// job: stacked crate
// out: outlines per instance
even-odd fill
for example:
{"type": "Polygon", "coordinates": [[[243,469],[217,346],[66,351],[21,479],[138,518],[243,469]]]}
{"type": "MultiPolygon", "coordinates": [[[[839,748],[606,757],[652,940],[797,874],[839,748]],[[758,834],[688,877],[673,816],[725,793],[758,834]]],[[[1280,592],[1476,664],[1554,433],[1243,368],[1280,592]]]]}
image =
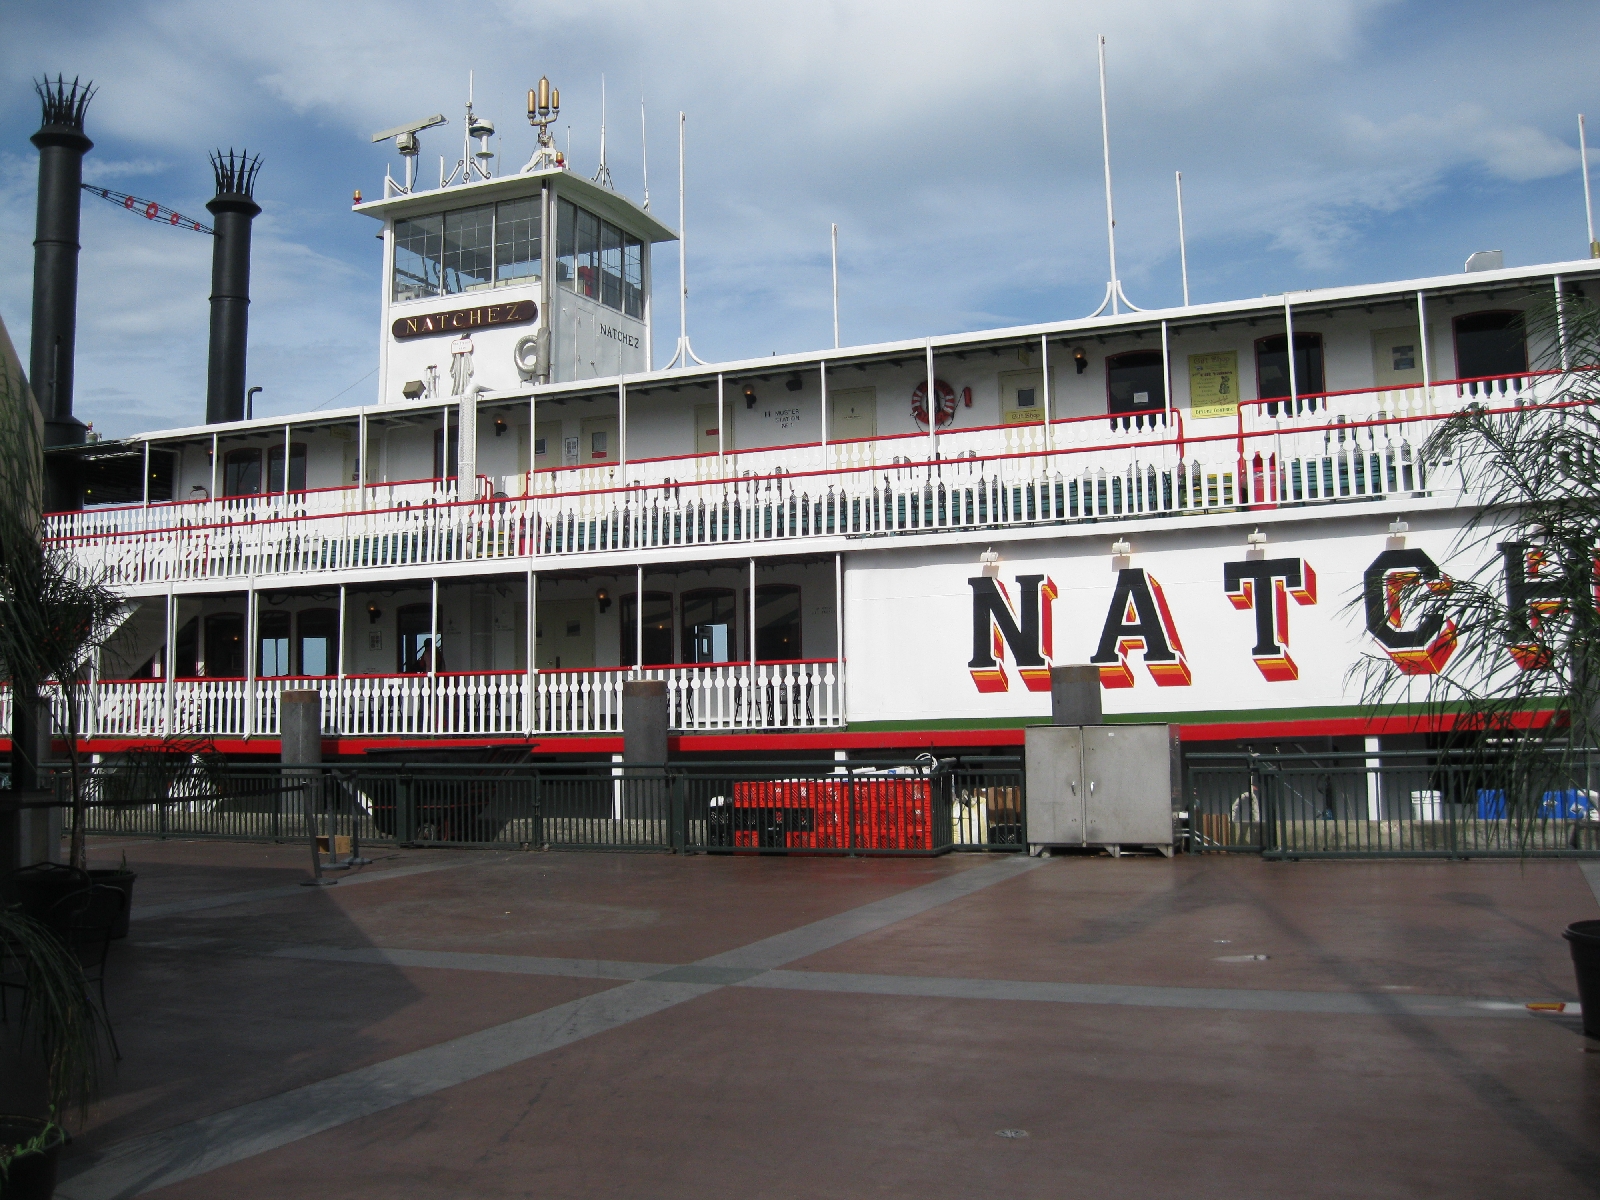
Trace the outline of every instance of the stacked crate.
{"type": "Polygon", "coordinates": [[[734,783],[731,810],[725,818],[733,847],[766,850],[821,849],[897,850],[933,850],[932,804],[928,780],[910,777],[839,777],[835,779],[795,781],[755,781],[734,783]],[[851,838],[852,806],[854,819],[854,843],[851,838]]]}

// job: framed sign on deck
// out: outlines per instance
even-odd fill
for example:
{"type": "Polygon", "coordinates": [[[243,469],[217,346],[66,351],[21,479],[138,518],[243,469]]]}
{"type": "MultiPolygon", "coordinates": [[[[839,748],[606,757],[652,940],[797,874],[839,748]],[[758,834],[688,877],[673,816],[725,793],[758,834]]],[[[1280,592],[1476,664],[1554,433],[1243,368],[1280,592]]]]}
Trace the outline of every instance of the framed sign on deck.
{"type": "Polygon", "coordinates": [[[1227,351],[1188,355],[1191,419],[1236,417],[1239,403],[1237,351],[1227,351]]]}

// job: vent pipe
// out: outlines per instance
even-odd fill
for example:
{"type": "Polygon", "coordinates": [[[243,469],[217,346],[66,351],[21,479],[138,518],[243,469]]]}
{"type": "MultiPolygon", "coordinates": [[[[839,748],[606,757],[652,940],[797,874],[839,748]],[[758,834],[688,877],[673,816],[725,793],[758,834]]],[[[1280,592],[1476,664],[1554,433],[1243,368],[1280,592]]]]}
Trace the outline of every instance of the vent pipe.
{"type": "Polygon", "coordinates": [[[42,105],[42,126],[30,139],[39,151],[39,167],[30,363],[30,382],[45,421],[45,445],[77,445],[86,442],[86,427],[73,416],[73,381],[83,156],[94,145],[84,132],[85,110],[95,91],[92,84],[75,79],[68,85],[60,75],[54,83],[46,78],[34,84],[42,105]]]}
{"type": "Polygon", "coordinates": [[[215,219],[206,420],[207,424],[245,419],[247,332],[252,221],[262,211],[253,199],[253,187],[261,164],[260,157],[230,150],[224,155],[220,150],[212,155],[217,195],[205,205],[215,219]]]}

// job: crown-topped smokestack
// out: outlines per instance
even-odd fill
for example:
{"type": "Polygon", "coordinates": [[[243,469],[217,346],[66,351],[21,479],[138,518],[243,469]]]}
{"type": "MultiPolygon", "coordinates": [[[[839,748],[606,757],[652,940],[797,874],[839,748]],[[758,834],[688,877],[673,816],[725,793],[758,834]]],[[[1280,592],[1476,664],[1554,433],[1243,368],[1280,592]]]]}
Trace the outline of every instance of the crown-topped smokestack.
{"type": "Polygon", "coordinates": [[[45,78],[34,83],[42,105],[42,126],[30,139],[40,152],[36,229],[30,372],[30,382],[45,419],[46,445],[82,444],[87,428],[73,416],[73,383],[82,170],[82,157],[94,145],[84,132],[85,111],[95,91],[93,84],[76,79],[69,85],[60,74],[55,82],[45,78]]]}
{"type": "Polygon", "coordinates": [[[206,420],[210,423],[243,420],[245,407],[248,310],[252,220],[262,211],[253,199],[253,187],[261,165],[260,157],[230,150],[224,155],[220,150],[211,156],[216,184],[216,196],[205,206],[215,216],[215,227],[206,420]]]}

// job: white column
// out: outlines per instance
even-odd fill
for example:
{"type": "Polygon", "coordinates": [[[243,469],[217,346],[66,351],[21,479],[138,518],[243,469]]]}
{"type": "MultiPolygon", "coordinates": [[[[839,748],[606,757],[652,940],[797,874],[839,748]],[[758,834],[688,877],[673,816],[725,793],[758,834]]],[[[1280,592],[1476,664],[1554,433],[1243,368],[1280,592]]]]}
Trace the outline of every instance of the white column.
{"type": "Polygon", "coordinates": [[[142,506],[147,510],[150,502],[150,442],[146,439],[143,444],[143,470],[142,493],[142,506]]]}
{"type": "Polygon", "coordinates": [[[936,384],[933,349],[930,338],[925,341],[927,385],[927,413],[930,437],[929,451],[931,464],[937,457],[938,442],[937,435],[937,405],[936,384]]]}
{"type": "Polygon", "coordinates": [[[1565,372],[1570,369],[1564,301],[1562,286],[1562,276],[1556,274],[1554,281],[1557,321],[1558,345],[1561,369],[1565,372]]]}
{"type": "Polygon", "coordinates": [[[1053,415],[1050,385],[1051,381],[1048,353],[1048,335],[1041,335],[1042,393],[1044,416],[1044,447],[1047,451],[1052,448],[1052,432],[1051,423],[1053,415]]]}
{"type": "Polygon", "coordinates": [[[827,363],[825,359],[819,362],[820,391],[821,407],[821,469],[826,470],[828,466],[829,414],[827,380],[827,363]]]}
{"type": "Polygon", "coordinates": [[[536,395],[530,393],[529,400],[529,461],[528,472],[525,482],[525,494],[532,495],[534,491],[533,485],[534,473],[537,467],[537,442],[536,395]]]}
{"type": "Polygon", "coordinates": [[[1298,393],[1296,359],[1291,305],[1287,294],[1284,294],[1284,307],[1288,355],[1288,367],[1291,392],[1290,391],[1288,414],[1294,415],[1298,393]]]}
{"type": "Polygon", "coordinates": [[[434,578],[431,586],[429,660],[425,732],[431,733],[436,731],[438,726],[437,710],[437,675],[440,656],[440,647],[438,629],[438,610],[439,580],[434,578]]]}
{"type": "Polygon", "coordinates": [[[1163,413],[1164,426],[1170,419],[1168,415],[1173,407],[1171,392],[1172,388],[1172,379],[1169,338],[1169,324],[1164,319],[1161,323],[1164,398],[1163,413]]]}
{"type": "Polygon", "coordinates": [[[642,652],[644,591],[643,586],[644,578],[642,565],[636,568],[636,639],[634,672],[636,676],[642,678],[643,672],[642,652]]]}
{"type": "Polygon", "coordinates": [[[286,497],[291,489],[291,472],[290,467],[292,455],[292,442],[291,425],[286,422],[284,428],[284,448],[285,452],[284,467],[283,491],[286,497]]]}
{"type": "Polygon", "coordinates": [[[252,578],[247,585],[246,629],[245,627],[247,668],[245,698],[244,736],[247,741],[254,733],[257,672],[259,668],[257,658],[258,598],[252,578]]]}
{"type": "Polygon", "coordinates": [[[1366,737],[1364,741],[1364,750],[1369,757],[1365,758],[1367,794],[1368,820],[1377,823],[1381,818],[1382,779],[1379,769],[1382,760],[1375,756],[1379,753],[1380,741],[1378,737],[1366,737]]]}
{"type": "Polygon", "coordinates": [[[218,490],[217,486],[219,466],[219,441],[217,433],[213,433],[212,439],[211,472],[209,498],[214,502],[218,497],[218,490]]]}
{"type": "Polygon", "coordinates": [[[1419,325],[1419,346],[1423,383],[1423,403],[1428,406],[1431,402],[1431,377],[1428,330],[1425,303],[1425,293],[1419,289],[1417,293],[1417,301],[1419,325]]]}
{"type": "Polygon", "coordinates": [[[719,478],[725,477],[726,470],[724,461],[725,451],[724,416],[724,376],[718,372],[717,379],[717,402],[718,474],[719,478]]]}
{"type": "Polygon", "coordinates": [[[842,555],[835,554],[835,563],[836,644],[835,648],[838,703],[838,714],[841,721],[845,720],[845,698],[846,694],[845,675],[844,631],[844,615],[842,585],[842,555]]]}
{"type": "Polygon", "coordinates": [[[163,700],[163,735],[173,734],[173,713],[174,701],[173,680],[176,658],[175,640],[177,616],[177,597],[169,584],[166,608],[166,635],[163,700]]]}
{"type": "Polygon", "coordinates": [[[531,567],[526,574],[526,659],[524,717],[524,734],[531,734],[534,730],[534,708],[536,700],[537,606],[536,592],[537,578],[531,567]]]}
{"type": "Polygon", "coordinates": [[[366,508],[365,488],[368,472],[367,456],[368,428],[366,415],[364,410],[358,414],[358,428],[357,479],[353,482],[357,485],[359,507],[366,508]]]}
{"type": "Polygon", "coordinates": [[[754,727],[756,723],[755,709],[756,699],[756,664],[757,660],[756,631],[756,567],[755,560],[752,556],[749,560],[748,621],[748,633],[747,655],[749,662],[748,675],[746,686],[745,720],[748,727],[754,727]]]}
{"type": "Polygon", "coordinates": [[[628,481],[628,461],[626,423],[626,399],[625,382],[619,373],[618,392],[618,406],[619,422],[618,455],[620,481],[625,486],[628,481]]]}

